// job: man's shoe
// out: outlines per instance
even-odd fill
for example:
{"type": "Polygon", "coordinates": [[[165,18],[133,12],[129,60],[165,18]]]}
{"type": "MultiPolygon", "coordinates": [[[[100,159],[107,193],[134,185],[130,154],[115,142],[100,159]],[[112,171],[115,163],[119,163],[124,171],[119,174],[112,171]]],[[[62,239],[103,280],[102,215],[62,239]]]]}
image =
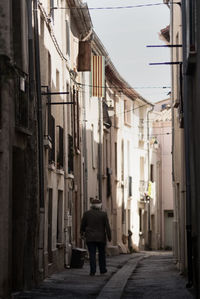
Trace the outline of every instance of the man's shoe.
{"type": "Polygon", "coordinates": [[[90,276],[95,276],[95,273],[90,273],[90,276]]]}
{"type": "Polygon", "coordinates": [[[107,269],[101,272],[100,273],[100,274],[104,274],[107,273],[107,269]]]}

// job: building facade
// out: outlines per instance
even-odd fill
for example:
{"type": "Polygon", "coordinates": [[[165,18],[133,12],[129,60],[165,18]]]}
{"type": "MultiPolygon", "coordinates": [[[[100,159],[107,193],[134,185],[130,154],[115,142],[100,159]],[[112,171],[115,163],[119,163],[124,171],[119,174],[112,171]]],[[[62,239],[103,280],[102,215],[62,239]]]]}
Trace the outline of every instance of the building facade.
{"type": "Polygon", "coordinates": [[[189,1],[185,0],[173,6],[172,1],[166,1],[170,9],[171,14],[170,29],[170,37],[172,46],[172,62],[174,63],[172,69],[172,85],[173,113],[173,161],[175,216],[175,250],[174,254],[177,259],[180,270],[186,272],[188,279],[187,287],[194,286],[196,298],[200,298],[200,272],[199,261],[200,227],[198,213],[199,215],[199,186],[198,182],[199,172],[198,144],[199,140],[199,105],[198,101],[199,93],[199,87],[198,83],[199,77],[199,53],[198,48],[200,40],[199,31],[200,26],[198,16],[200,7],[198,1],[189,1]]]}
{"type": "Polygon", "coordinates": [[[38,250],[39,238],[38,234],[39,224],[39,215],[38,211],[43,207],[42,186],[43,171],[39,141],[43,137],[40,133],[41,125],[39,121],[41,100],[38,90],[39,79],[37,71],[39,66],[37,58],[38,50],[38,46],[37,33],[37,28],[32,28],[35,18],[30,1],[1,1],[0,7],[1,11],[1,17],[0,33],[1,37],[0,46],[0,59],[1,63],[0,86],[0,159],[1,163],[0,178],[0,188],[1,192],[0,201],[1,210],[0,215],[0,262],[1,266],[0,275],[0,298],[10,298],[10,293],[25,288],[29,288],[33,286],[38,277],[38,250]]]}

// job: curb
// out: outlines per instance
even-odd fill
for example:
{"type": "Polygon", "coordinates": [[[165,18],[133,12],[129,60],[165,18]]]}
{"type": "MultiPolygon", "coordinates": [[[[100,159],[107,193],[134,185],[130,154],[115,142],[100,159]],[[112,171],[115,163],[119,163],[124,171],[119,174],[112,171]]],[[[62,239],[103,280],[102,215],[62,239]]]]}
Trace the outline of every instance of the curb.
{"type": "Polygon", "coordinates": [[[126,264],[113,275],[103,288],[99,294],[96,298],[97,299],[109,299],[113,298],[114,299],[120,299],[127,282],[128,279],[133,272],[137,268],[138,264],[141,260],[145,258],[145,256],[141,256],[143,257],[138,257],[138,259],[134,258],[128,260],[126,264]]]}

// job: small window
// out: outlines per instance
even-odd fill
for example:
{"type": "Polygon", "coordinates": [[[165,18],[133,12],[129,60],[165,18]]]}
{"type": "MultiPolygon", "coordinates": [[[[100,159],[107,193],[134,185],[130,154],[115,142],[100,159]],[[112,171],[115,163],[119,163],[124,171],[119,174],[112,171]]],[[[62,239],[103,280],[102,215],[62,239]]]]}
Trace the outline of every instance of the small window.
{"type": "Polygon", "coordinates": [[[150,166],[150,181],[153,182],[154,182],[154,166],[152,163],[150,166]]]}
{"type": "Polygon", "coordinates": [[[69,133],[68,136],[68,173],[71,173],[72,174],[74,170],[74,165],[73,161],[74,157],[73,142],[73,138],[69,133]]]}
{"type": "Polygon", "coordinates": [[[173,218],[174,216],[173,212],[168,212],[168,218],[173,218]]]}
{"type": "Polygon", "coordinates": [[[50,0],[50,15],[52,19],[52,20],[54,24],[54,0],[50,0]]]}
{"type": "Polygon", "coordinates": [[[49,151],[49,162],[50,164],[54,162],[55,162],[55,118],[50,114],[49,113],[49,118],[48,125],[49,123],[48,130],[48,135],[51,142],[51,149],[49,151]]]}
{"type": "Polygon", "coordinates": [[[70,56],[70,32],[69,23],[66,19],[66,54],[70,56]]]}
{"type": "Polygon", "coordinates": [[[126,125],[131,125],[131,102],[129,100],[125,100],[124,103],[124,121],[126,125]]]}
{"type": "Polygon", "coordinates": [[[128,194],[130,198],[132,195],[132,178],[133,177],[129,176],[129,191],[128,194]]]}
{"type": "Polygon", "coordinates": [[[64,157],[63,153],[64,149],[63,138],[64,131],[62,127],[60,126],[58,126],[58,132],[57,130],[58,135],[57,138],[58,136],[57,141],[58,139],[57,146],[57,168],[63,168],[64,162],[64,157]]]}
{"type": "Polygon", "coordinates": [[[91,136],[91,144],[92,160],[92,166],[95,170],[96,166],[96,151],[94,137],[94,126],[92,123],[91,136]]]}
{"type": "Polygon", "coordinates": [[[58,190],[58,194],[57,211],[57,243],[62,243],[63,241],[63,191],[58,190]]]}
{"type": "Polygon", "coordinates": [[[114,145],[115,147],[115,177],[117,177],[118,171],[118,161],[117,148],[117,144],[116,141],[114,145]]]}
{"type": "Polygon", "coordinates": [[[60,89],[60,74],[58,70],[56,70],[56,89],[59,93],[60,89]]]}

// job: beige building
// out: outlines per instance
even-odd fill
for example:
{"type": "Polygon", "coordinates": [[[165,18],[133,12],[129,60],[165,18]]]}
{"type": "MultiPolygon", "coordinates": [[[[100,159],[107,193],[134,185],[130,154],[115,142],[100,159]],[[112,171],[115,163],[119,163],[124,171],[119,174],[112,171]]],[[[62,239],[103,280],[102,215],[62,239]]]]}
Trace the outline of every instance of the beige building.
{"type": "Polygon", "coordinates": [[[174,45],[171,49],[171,61],[176,62],[171,66],[172,89],[171,93],[172,105],[172,171],[173,187],[174,209],[174,226],[173,230],[174,236],[174,244],[173,249],[178,268],[184,273],[186,271],[187,265],[186,238],[186,229],[185,231],[186,223],[186,189],[185,172],[184,129],[183,111],[182,84],[182,30],[181,9],[179,5],[171,5],[170,8],[171,15],[170,24],[170,28],[168,32],[170,36],[170,44],[174,45]]]}
{"type": "Polygon", "coordinates": [[[150,117],[150,167],[150,180],[152,183],[152,200],[151,213],[152,249],[172,249],[174,245],[173,242],[173,232],[174,215],[173,198],[172,175],[172,132],[171,99],[167,99],[155,103],[154,110],[150,117]]]}
{"type": "Polygon", "coordinates": [[[77,65],[79,46],[79,42],[89,35],[92,26],[88,10],[84,9],[82,14],[75,6],[87,8],[81,1],[44,1],[39,2],[38,9],[40,44],[41,76],[41,85],[43,104],[44,151],[44,192],[45,199],[44,216],[41,220],[41,226],[40,228],[43,233],[41,237],[42,246],[40,246],[40,268],[42,273],[44,270],[44,277],[53,272],[57,271],[70,264],[70,256],[71,246],[81,246],[79,234],[80,220],[83,209],[83,203],[86,195],[83,191],[84,186],[83,179],[84,164],[82,130],[84,121],[82,111],[84,108],[85,91],[80,87],[84,76],[77,69],[77,65]]]}

